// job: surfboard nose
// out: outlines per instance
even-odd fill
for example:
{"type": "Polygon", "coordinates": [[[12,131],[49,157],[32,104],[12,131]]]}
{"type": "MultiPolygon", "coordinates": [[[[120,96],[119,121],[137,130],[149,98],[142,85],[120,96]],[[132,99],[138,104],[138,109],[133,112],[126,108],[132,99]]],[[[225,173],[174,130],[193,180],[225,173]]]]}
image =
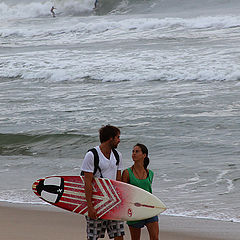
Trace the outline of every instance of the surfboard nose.
{"type": "Polygon", "coordinates": [[[64,182],[63,178],[59,177],[47,177],[49,178],[41,179],[40,179],[33,183],[32,188],[35,194],[37,195],[44,200],[51,203],[57,203],[63,194],[64,188],[64,182]]]}
{"type": "Polygon", "coordinates": [[[37,181],[32,184],[32,189],[34,193],[38,195],[37,192],[36,188],[37,188],[39,181],[38,179],[37,181]]]}

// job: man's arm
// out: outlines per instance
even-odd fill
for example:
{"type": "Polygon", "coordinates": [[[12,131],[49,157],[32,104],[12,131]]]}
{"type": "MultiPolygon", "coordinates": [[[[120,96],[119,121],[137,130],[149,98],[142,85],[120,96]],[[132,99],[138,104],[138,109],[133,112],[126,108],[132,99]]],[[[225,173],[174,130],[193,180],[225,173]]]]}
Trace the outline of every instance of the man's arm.
{"type": "Polygon", "coordinates": [[[121,181],[122,180],[121,177],[121,170],[117,170],[117,174],[116,179],[117,181],[121,181]]]}
{"type": "Polygon", "coordinates": [[[122,181],[126,183],[129,183],[129,173],[127,169],[126,168],[123,172],[122,177],[122,181]]]}
{"type": "Polygon", "coordinates": [[[92,201],[92,195],[93,189],[92,187],[93,173],[89,172],[84,172],[85,180],[85,194],[87,202],[88,210],[88,216],[92,219],[97,219],[97,213],[93,206],[92,201]]]}

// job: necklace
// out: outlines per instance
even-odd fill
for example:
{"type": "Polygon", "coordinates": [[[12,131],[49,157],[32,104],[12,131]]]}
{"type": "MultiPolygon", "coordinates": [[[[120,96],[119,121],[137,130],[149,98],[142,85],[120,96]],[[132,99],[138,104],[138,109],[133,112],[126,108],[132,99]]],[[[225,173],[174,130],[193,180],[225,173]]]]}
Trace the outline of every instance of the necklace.
{"type": "Polygon", "coordinates": [[[145,171],[140,174],[138,173],[134,167],[134,164],[132,167],[132,171],[134,171],[136,175],[137,178],[140,179],[146,179],[146,171],[145,171]]]}

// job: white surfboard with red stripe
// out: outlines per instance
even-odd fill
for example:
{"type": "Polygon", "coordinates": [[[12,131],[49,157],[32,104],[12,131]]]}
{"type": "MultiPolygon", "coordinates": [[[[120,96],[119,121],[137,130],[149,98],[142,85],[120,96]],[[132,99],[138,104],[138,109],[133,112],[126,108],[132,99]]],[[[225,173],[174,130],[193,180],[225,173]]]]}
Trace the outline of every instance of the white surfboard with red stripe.
{"type": "MultiPolygon", "coordinates": [[[[162,202],[162,201],[152,194],[146,191],[132,185],[117,181],[101,178],[94,178],[93,185],[93,195],[92,197],[95,210],[96,209],[98,218],[104,219],[121,220],[128,221],[145,219],[157,215],[166,210],[166,206],[162,202]]],[[[87,215],[87,203],[85,198],[84,183],[84,176],[54,176],[37,180],[33,185],[32,188],[35,194],[45,201],[55,206],[80,214],[87,215]]]]}

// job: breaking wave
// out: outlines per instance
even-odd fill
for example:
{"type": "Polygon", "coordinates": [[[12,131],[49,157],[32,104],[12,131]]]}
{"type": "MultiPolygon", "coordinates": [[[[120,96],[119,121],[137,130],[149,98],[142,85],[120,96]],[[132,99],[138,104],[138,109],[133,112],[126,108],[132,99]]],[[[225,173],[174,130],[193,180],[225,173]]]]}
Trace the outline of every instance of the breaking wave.
{"type": "Polygon", "coordinates": [[[50,156],[67,157],[71,156],[78,157],[80,153],[80,146],[97,142],[97,139],[91,136],[78,134],[66,133],[60,134],[31,134],[33,135],[27,134],[0,134],[0,156],[50,156]]]}
{"type": "Polygon", "coordinates": [[[16,0],[3,0],[0,4],[0,19],[30,18],[44,17],[51,16],[50,9],[52,5],[56,6],[56,15],[71,16],[97,15],[114,14],[125,14],[129,13],[134,14],[156,14],[170,17],[183,15],[192,16],[208,15],[209,13],[217,15],[223,13],[227,14],[236,13],[240,6],[240,2],[237,0],[222,1],[216,0],[204,0],[200,1],[196,0],[147,0],[98,0],[98,6],[96,10],[93,9],[95,0],[51,0],[43,2],[36,0],[25,0],[20,3],[16,0]]]}

